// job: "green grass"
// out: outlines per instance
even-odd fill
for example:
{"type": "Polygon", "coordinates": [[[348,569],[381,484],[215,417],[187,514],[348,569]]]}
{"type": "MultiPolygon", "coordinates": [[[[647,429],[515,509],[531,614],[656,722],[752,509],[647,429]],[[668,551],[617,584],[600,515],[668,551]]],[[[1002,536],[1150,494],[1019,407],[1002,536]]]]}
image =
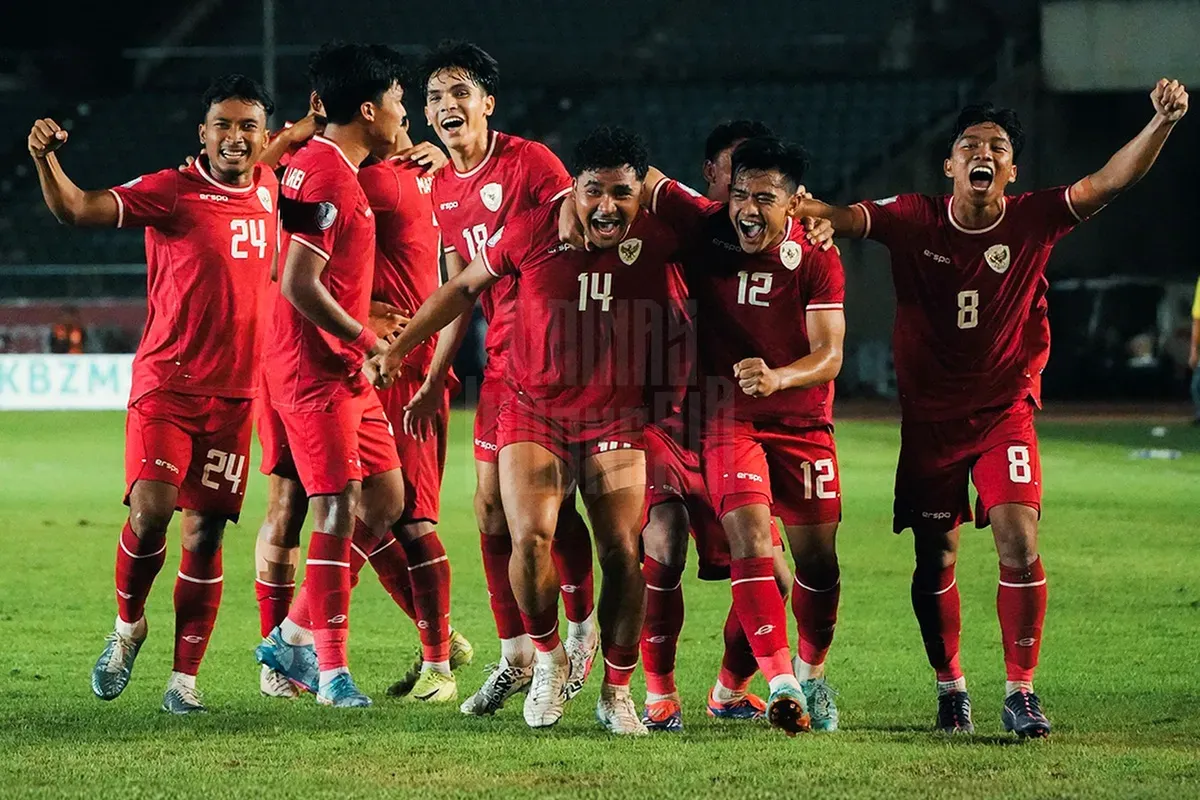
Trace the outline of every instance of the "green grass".
{"type": "MultiPolygon", "coordinates": [[[[0,796],[393,796],[732,797],[1183,797],[1200,795],[1200,696],[1195,687],[1200,659],[1200,434],[1183,428],[1151,440],[1148,424],[1043,423],[1046,502],[1041,544],[1050,577],[1050,606],[1038,686],[1056,730],[1050,741],[1019,744],[1000,730],[999,711],[1004,675],[994,605],[996,561],[987,533],[965,535],[958,577],[963,599],[963,658],[975,702],[977,736],[949,741],[932,735],[932,682],[909,606],[910,541],[890,534],[890,489],[899,435],[894,424],[845,422],[838,431],[846,506],[842,531],[843,605],[828,675],[840,691],[843,732],[790,740],[761,726],[712,723],[703,714],[704,696],[717,667],[729,588],[686,579],[687,614],[678,667],[688,732],[681,737],[622,742],[599,732],[592,718],[597,680],[575,701],[556,730],[532,733],[522,722],[518,702],[493,719],[466,719],[452,707],[426,708],[382,695],[416,646],[415,632],[372,578],[354,596],[351,653],[357,679],[380,702],[367,712],[344,712],[259,697],[252,649],[258,638],[253,592],[252,543],[263,507],[264,482],[254,473],[243,523],[226,534],[224,607],[200,678],[211,713],[203,718],[173,719],[157,710],[171,658],[171,584],[178,553],[175,544],[148,605],[151,632],[128,690],[117,702],[101,703],[90,692],[87,675],[113,619],[112,558],[122,520],[122,416],[116,413],[0,414],[0,796]],[[1183,449],[1178,461],[1130,461],[1129,449],[1146,445],[1183,449]]],[[[460,695],[475,690],[495,649],[469,500],[472,488],[467,415],[455,417],[440,533],[454,562],[453,621],[477,644],[478,662],[460,674],[460,695]]]]}

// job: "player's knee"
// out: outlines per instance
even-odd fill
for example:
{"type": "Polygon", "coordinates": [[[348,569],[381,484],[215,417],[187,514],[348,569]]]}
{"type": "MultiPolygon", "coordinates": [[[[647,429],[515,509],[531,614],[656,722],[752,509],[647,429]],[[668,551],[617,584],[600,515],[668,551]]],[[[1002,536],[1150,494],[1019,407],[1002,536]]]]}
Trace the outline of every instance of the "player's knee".
{"type": "Polygon", "coordinates": [[[200,553],[210,555],[214,553],[221,547],[226,523],[226,518],[206,515],[198,515],[193,518],[189,518],[188,523],[184,525],[181,535],[183,548],[191,552],[200,553]]]}
{"type": "Polygon", "coordinates": [[[1032,562],[1038,558],[1037,535],[1037,510],[1030,507],[1014,504],[1008,504],[994,508],[989,514],[998,555],[1001,562],[1009,566],[1022,567],[1032,562]]]}
{"type": "Polygon", "coordinates": [[[641,536],[645,554],[662,564],[670,566],[682,565],[685,561],[689,528],[689,522],[686,510],[682,503],[660,503],[650,508],[649,518],[641,536]]]}
{"type": "Polygon", "coordinates": [[[163,504],[147,503],[131,503],[130,510],[130,524],[136,536],[143,538],[149,537],[156,538],[165,537],[174,512],[174,507],[163,504]]]}
{"type": "Polygon", "coordinates": [[[489,493],[485,494],[477,492],[474,499],[475,513],[480,530],[483,534],[501,536],[508,535],[508,527],[504,510],[499,497],[489,493]]]}
{"type": "Polygon", "coordinates": [[[597,545],[597,555],[602,573],[607,576],[621,576],[633,573],[640,573],[640,552],[636,537],[627,537],[614,541],[606,543],[602,546],[597,545]]]}
{"type": "Polygon", "coordinates": [[[760,557],[769,557],[773,549],[769,509],[759,505],[752,505],[734,509],[722,517],[722,524],[728,537],[732,557],[736,559],[760,557]]]}
{"type": "Polygon", "coordinates": [[[523,558],[528,558],[538,554],[549,553],[552,547],[554,532],[553,521],[541,520],[534,518],[518,519],[511,529],[514,555],[523,558]]]}

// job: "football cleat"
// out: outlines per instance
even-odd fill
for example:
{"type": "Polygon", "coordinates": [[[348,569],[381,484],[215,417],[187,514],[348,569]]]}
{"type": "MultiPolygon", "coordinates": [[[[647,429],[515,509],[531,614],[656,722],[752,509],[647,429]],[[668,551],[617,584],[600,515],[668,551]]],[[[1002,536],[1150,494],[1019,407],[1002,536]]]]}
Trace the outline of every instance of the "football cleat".
{"type": "Polygon", "coordinates": [[[411,690],[410,697],[416,700],[429,703],[438,703],[451,702],[457,698],[457,685],[455,677],[451,674],[443,673],[437,670],[430,668],[421,671],[417,680],[411,690]]]}
{"type": "Polygon", "coordinates": [[[298,697],[300,692],[294,684],[283,674],[272,669],[262,664],[260,674],[260,691],[263,696],[285,698],[289,699],[298,697]]]}
{"type": "Polygon", "coordinates": [[[683,733],[683,727],[681,707],[678,699],[668,699],[645,703],[641,721],[649,731],[676,733],[683,733]]]}
{"type": "Polygon", "coordinates": [[[368,707],[372,705],[371,699],[360,691],[348,672],[339,672],[326,684],[320,686],[316,699],[319,704],[341,708],[356,707],[368,707]]]}
{"type": "Polygon", "coordinates": [[[767,718],[771,725],[781,729],[789,736],[809,731],[811,727],[810,719],[803,692],[797,687],[785,685],[772,692],[767,702],[767,718]]]}
{"type": "Polygon", "coordinates": [[[453,629],[450,633],[450,655],[449,659],[451,671],[454,671],[471,664],[474,656],[474,650],[472,645],[463,634],[453,629]]]}
{"type": "Polygon", "coordinates": [[[499,664],[489,666],[490,674],[480,689],[461,704],[460,709],[461,713],[473,716],[493,715],[503,707],[508,698],[522,691],[527,691],[531,683],[533,672],[533,665],[521,667],[511,666],[503,658],[499,664]]]}
{"type": "Polygon", "coordinates": [[[715,687],[710,692],[707,705],[707,713],[709,717],[720,719],[749,720],[758,720],[766,717],[766,703],[756,695],[748,693],[737,699],[726,702],[715,699],[715,687]]]}
{"type": "Polygon", "coordinates": [[[1031,691],[1021,689],[1007,696],[1004,702],[1002,714],[1004,730],[1016,733],[1019,738],[1045,738],[1050,735],[1051,725],[1041,709],[1039,697],[1031,691]]]}
{"type": "Polygon", "coordinates": [[[594,630],[588,637],[581,639],[568,637],[564,644],[569,664],[569,674],[566,686],[566,700],[572,699],[582,690],[589,676],[599,649],[599,636],[594,630]]]}
{"type": "Polygon", "coordinates": [[[595,710],[596,718],[607,731],[619,735],[649,735],[649,730],[639,717],[628,686],[615,687],[611,686],[603,686],[595,710]]]}
{"type": "Polygon", "coordinates": [[[810,716],[811,730],[819,732],[832,732],[838,730],[839,713],[833,697],[838,693],[830,687],[823,678],[805,680],[801,682],[801,689],[804,695],[810,716]]]}
{"type": "Polygon", "coordinates": [[[417,653],[414,658],[403,677],[388,687],[387,691],[387,695],[393,697],[401,697],[405,696],[411,692],[413,687],[420,677],[423,664],[423,658],[421,654],[417,653]]]}
{"type": "Polygon", "coordinates": [[[550,727],[557,723],[562,717],[566,701],[565,687],[568,679],[569,667],[567,663],[539,659],[533,667],[532,678],[524,704],[523,713],[526,723],[533,728],[550,727]]]}
{"type": "Polygon", "coordinates": [[[937,727],[939,731],[950,735],[974,733],[972,718],[970,697],[966,691],[956,691],[939,695],[938,700],[937,727]]]}
{"type": "Polygon", "coordinates": [[[177,682],[171,682],[168,686],[162,702],[162,710],[175,715],[184,715],[194,713],[204,713],[208,710],[203,704],[201,694],[194,686],[190,686],[177,682]]]}
{"type": "Polygon", "coordinates": [[[136,640],[114,631],[107,636],[105,647],[96,662],[91,674],[91,686],[95,695],[103,700],[112,700],[119,696],[128,685],[135,659],[145,639],[136,640]]]}
{"type": "Polygon", "coordinates": [[[292,645],[286,642],[278,626],[256,647],[255,655],[258,662],[284,675],[287,679],[310,692],[318,692],[319,670],[315,650],[312,645],[292,645]]]}

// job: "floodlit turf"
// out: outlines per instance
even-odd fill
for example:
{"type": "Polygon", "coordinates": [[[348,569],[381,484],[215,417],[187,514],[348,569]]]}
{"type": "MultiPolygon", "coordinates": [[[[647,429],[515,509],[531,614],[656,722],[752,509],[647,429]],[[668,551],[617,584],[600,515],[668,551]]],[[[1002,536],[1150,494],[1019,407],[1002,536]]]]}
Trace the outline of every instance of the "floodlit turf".
{"type": "MultiPolygon", "coordinates": [[[[227,532],[224,606],[199,680],[212,713],[199,718],[174,719],[158,710],[170,662],[172,582],[179,554],[176,539],[148,606],[150,634],[126,694],[109,704],[92,697],[87,676],[113,620],[113,554],[122,520],[122,416],[117,413],[6,413],[0,421],[0,796],[253,796],[257,798],[371,795],[470,796],[721,797],[1193,797],[1200,788],[1200,433],[1174,426],[1163,439],[1150,438],[1150,424],[1042,423],[1046,499],[1042,546],[1050,582],[1050,606],[1038,688],[1056,731],[1050,741],[1020,744],[1002,732],[999,714],[1004,675],[994,605],[997,565],[987,533],[965,535],[958,575],[963,599],[963,658],[974,702],[977,735],[948,741],[929,732],[934,712],[932,684],[909,605],[910,542],[890,534],[890,487],[899,436],[893,424],[846,422],[838,430],[846,507],[840,546],[845,589],[828,677],[840,692],[843,732],[790,739],[759,725],[711,723],[703,714],[705,693],[716,671],[729,588],[686,579],[687,614],[678,667],[687,733],[622,742],[600,732],[593,720],[598,674],[555,730],[534,733],[522,724],[519,700],[491,719],[464,719],[453,705],[433,708],[386,698],[383,689],[415,651],[416,633],[369,574],[353,600],[351,660],[359,684],[378,701],[374,709],[341,711],[259,697],[252,650],[259,637],[253,590],[252,542],[262,514],[264,481],[254,472],[242,525],[227,532]],[[1185,451],[1180,461],[1130,460],[1133,447],[1172,447],[1185,451]]],[[[478,687],[487,661],[497,656],[472,518],[469,416],[455,417],[440,532],[453,561],[453,622],[475,642],[478,661],[459,675],[461,697],[478,687]]]]}

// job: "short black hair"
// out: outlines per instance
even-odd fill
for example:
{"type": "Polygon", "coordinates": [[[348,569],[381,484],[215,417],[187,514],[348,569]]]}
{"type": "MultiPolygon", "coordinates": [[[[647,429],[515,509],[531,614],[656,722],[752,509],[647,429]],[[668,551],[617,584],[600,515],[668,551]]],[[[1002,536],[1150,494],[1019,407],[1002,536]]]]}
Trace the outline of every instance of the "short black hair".
{"type": "Polygon", "coordinates": [[[793,193],[800,186],[809,165],[809,157],[807,151],[801,146],[773,136],[765,136],[748,139],[740,144],[732,153],[731,179],[735,180],[742,171],[776,171],[780,173],[793,193]]]}
{"type": "Polygon", "coordinates": [[[649,155],[646,145],[639,135],[625,128],[614,126],[601,126],[590,133],[577,143],[573,156],[573,174],[577,176],[588,170],[619,168],[626,165],[632,167],[639,180],[643,180],[646,176],[649,166],[649,155]]]}
{"type": "Polygon", "coordinates": [[[215,78],[203,94],[202,101],[203,109],[202,118],[206,118],[209,111],[214,104],[230,99],[236,99],[251,103],[260,103],[268,117],[274,112],[275,106],[272,99],[261,84],[245,75],[233,73],[215,78]]]}
{"type": "Polygon", "coordinates": [[[403,84],[403,66],[399,53],[384,45],[331,42],[324,45],[310,56],[308,71],[312,88],[321,100],[327,120],[334,124],[347,124],[354,120],[364,102],[381,102],[383,95],[395,84],[403,84]]]}
{"type": "Polygon", "coordinates": [[[448,39],[440,42],[421,60],[417,74],[419,78],[421,91],[424,94],[432,77],[440,71],[457,69],[465,72],[469,79],[480,87],[486,95],[495,95],[498,88],[500,75],[497,61],[488,53],[477,45],[465,41],[448,39]]]}
{"type": "Polygon", "coordinates": [[[989,102],[967,105],[960,112],[955,124],[952,135],[948,143],[948,149],[952,150],[962,136],[966,129],[974,125],[986,123],[993,123],[1004,130],[1012,143],[1014,162],[1019,156],[1025,144],[1025,136],[1017,112],[1010,108],[998,108],[989,102]]]}
{"type": "Polygon", "coordinates": [[[720,152],[730,147],[736,142],[752,138],[775,136],[773,130],[763,122],[756,120],[741,119],[720,123],[710,133],[705,144],[705,161],[714,161],[720,152]]]}

